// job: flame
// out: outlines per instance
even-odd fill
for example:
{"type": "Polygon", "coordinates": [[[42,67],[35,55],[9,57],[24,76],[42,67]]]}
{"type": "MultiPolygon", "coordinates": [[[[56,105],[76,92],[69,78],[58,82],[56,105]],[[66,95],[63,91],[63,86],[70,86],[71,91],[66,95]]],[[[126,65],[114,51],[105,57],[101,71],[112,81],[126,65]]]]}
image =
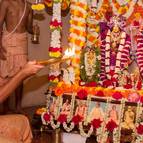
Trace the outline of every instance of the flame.
{"type": "Polygon", "coordinates": [[[65,56],[70,57],[75,55],[75,48],[67,48],[65,52],[65,56]]]}

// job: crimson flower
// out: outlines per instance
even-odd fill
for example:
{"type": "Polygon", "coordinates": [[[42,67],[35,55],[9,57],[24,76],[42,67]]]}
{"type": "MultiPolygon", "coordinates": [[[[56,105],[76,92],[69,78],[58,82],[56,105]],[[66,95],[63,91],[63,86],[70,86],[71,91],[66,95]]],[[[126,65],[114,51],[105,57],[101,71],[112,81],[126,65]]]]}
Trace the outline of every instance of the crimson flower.
{"type": "Polygon", "coordinates": [[[96,129],[100,127],[101,127],[101,125],[102,121],[99,119],[94,119],[94,121],[93,119],[91,123],[94,129],[96,129]]]}
{"type": "Polygon", "coordinates": [[[93,81],[92,82],[86,83],[85,87],[86,86],[89,87],[96,87],[97,85],[97,83],[93,81]]]}
{"type": "Polygon", "coordinates": [[[117,92],[113,93],[112,97],[117,100],[121,99],[122,97],[122,96],[121,92],[115,91],[117,92]]]}
{"type": "Polygon", "coordinates": [[[112,78],[113,77],[115,73],[114,70],[110,70],[109,74],[112,78]]]}
{"type": "Polygon", "coordinates": [[[57,21],[57,19],[56,19],[52,21],[51,20],[50,25],[51,25],[55,27],[62,26],[62,23],[57,21]]]}
{"type": "Polygon", "coordinates": [[[63,114],[60,114],[57,120],[58,122],[63,123],[67,121],[67,115],[63,114]]]}
{"type": "Polygon", "coordinates": [[[132,85],[131,84],[127,84],[123,86],[125,87],[124,88],[128,89],[132,88],[132,85]]]}
{"type": "Polygon", "coordinates": [[[79,90],[77,93],[77,97],[78,95],[79,99],[86,99],[87,95],[88,95],[87,91],[83,89],[79,90]]]}
{"type": "Polygon", "coordinates": [[[96,94],[97,96],[104,97],[104,94],[102,90],[99,90],[96,94]]]}
{"type": "Polygon", "coordinates": [[[112,81],[110,80],[105,80],[103,83],[104,88],[105,87],[108,87],[112,85],[112,81]]]}
{"type": "Polygon", "coordinates": [[[49,122],[51,117],[49,113],[45,113],[43,116],[44,120],[48,122],[49,122]]]}
{"type": "Polygon", "coordinates": [[[140,97],[140,102],[143,103],[143,96],[140,97]]]}
{"type": "Polygon", "coordinates": [[[73,115],[72,122],[76,125],[80,124],[78,123],[81,122],[83,118],[81,116],[77,115],[75,115],[74,117],[73,115]]]}
{"type": "Polygon", "coordinates": [[[116,122],[115,122],[112,120],[110,120],[106,125],[107,130],[111,132],[113,132],[114,129],[118,127],[117,126],[116,122]]]}
{"type": "Polygon", "coordinates": [[[137,132],[138,134],[142,135],[143,133],[143,125],[141,123],[137,128],[136,126],[137,132]]]}

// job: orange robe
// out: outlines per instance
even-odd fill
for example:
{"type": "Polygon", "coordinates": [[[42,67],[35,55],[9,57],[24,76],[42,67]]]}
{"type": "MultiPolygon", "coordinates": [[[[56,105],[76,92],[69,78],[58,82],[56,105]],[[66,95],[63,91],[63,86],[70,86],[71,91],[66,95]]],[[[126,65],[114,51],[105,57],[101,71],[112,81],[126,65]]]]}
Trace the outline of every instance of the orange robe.
{"type": "Polygon", "coordinates": [[[12,77],[26,64],[28,57],[28,44],[27,33],[15,33],[9,34],[9,32],[5,31],[2,36],[2,42],[3,48],[7,51],[6,54],[6,60],[0,60],[0,86],[4,84],[8,79],[12,77]]]}

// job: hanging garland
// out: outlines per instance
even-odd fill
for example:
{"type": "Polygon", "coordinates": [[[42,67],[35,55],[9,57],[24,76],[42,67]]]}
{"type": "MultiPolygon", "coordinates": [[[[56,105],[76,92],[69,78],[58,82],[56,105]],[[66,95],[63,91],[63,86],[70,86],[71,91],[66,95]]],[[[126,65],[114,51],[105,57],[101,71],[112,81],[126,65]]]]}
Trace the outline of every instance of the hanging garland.
{"type": "Polygon", "coordinates": [[[72,61],[72,65],[74,66],[75,70],[75,83],[77,83],[78,84],[80,76],[80,68],[79,64],[80,62],[80,55],[82,47],[85,45],[86,29],[86,22],[87,10],[86,12],[87,6],[87,1],[85,0],[72,0],[71,3],[70,11],[71,15],[70,20],[70,28],[69,41],[69,45],[71,49],[74,48],[75,50],[75,54],[72,61]]]}
{"type": "Polygon", "coordinates": [[[49,55],[50,57],[54,57],[56,58],[61,57],[62,53],[61,42],[61,31],[62,27],[61,16],[61,0],[54,0],[53,8],[53,12],[52,21],[50,22],[51,36],[51,41],[49,49],[49,55]]]}
{"type": "Polygon", "coordinates": [[[118,15],[122,15],[127,18],[129,18],[133,12],[134,11],[134,7],[137,2],[137,0],[133,0],[128,2],[128,3],[121,5],[115,0],[110,0],[110,3],[112,7],[113,11],[114,14],[118,15]]]}
{"type": "MultiPolygon", "coordinates": [[[[61,38],[62,23],[61,20],[61,0],[54,0],[53,3],[53,14],[52,19],[50,23],[51,35],[51,40],[49,50],[49,56],[54,58],[58,58],[62,56],[61,38]]],[[[60,66],[59,68],[59,63],[53,65],[52,66],[51,64],[49,72],[48,77],[49,82],[53,83],[57,83],[59,81],[60,69],[59,71],[60,66]]]]}
{"type": "MultiPolygon", "coordinates": [[[[69,8],[70,2],[70,0],[62,0],[61,5],[61,10],[63,10],[63,11],[69,8]]],[[[52,0],[44,0],[45,5],[50,8],[52,8],[52,7],[54,3],[52,0]]],[[[58,1],[59,0],[57,0],[57,1],[58,1]]]]}
{"type": "Polygon", "coordinates": [[[142,56],[143,48],[143,28],[139,30],[139,34],[137,36],[137,52],[136,53],[137,61],[140,71],[141,76],[143,77],[143,54],[142,56]]]}

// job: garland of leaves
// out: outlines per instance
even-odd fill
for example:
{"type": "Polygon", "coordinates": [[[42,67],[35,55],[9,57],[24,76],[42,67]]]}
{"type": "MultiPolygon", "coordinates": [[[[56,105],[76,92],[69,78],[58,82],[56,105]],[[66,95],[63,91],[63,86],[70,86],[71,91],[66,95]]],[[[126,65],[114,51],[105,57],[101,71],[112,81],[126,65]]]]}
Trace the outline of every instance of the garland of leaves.
{"type": "Polygon", "coordinates": [[[94,49],[96,56],[95,71],[92,77],[92,78],[89,79],[86,73],[85,66],[85,62],[84,62],[86,50],[86,48],[84,48],[81,54],[80,63],[80,75],[82,80],[88,82],[94,81],[97,82],[99,81],[100,65],[100,49],[98,48],[94,48],[94,49]]]}

